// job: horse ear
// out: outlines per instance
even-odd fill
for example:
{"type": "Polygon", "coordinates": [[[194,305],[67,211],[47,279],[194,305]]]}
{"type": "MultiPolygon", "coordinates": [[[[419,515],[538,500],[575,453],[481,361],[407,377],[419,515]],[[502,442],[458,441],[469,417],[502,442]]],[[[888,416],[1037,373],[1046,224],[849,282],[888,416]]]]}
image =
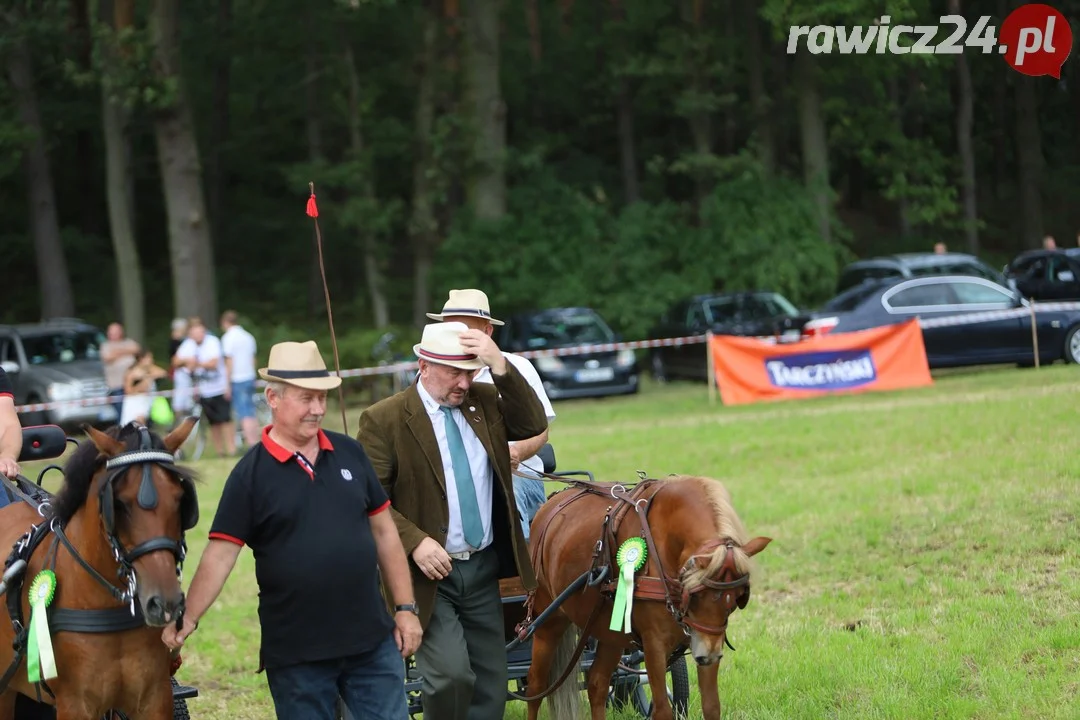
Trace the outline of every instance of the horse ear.
{"type": "Polygon", "coordinates": [[[122,453],[125,447],[123,443],[88,424],[84,428],[90,439],[99,451],[107,457],[112,457],[122,453]]]}
{"type": "Polygon", "coordinates": [[[742,548],[747,556],[752,556],[762,551],[771,542],[772,538],[764,537],[756,537],[743,545],[742,548]]]}
{"type": "Polygon", "coordinates": [[[167,450],[171,453],[175,453],[178,448],[186,441],[190,433],[199,419],[194,416],[188,416],[171,432],[162,440],[167,450]]]}

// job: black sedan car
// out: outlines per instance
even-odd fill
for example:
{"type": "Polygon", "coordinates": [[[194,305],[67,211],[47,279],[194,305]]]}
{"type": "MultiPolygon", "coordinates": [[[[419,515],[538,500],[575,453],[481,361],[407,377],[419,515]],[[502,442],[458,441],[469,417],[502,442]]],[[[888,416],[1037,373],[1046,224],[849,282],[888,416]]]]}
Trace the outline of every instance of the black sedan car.
{"type": "Polygon", "coordinates": [[[1043,301],[1075,300],[1080,298],[1080,248],[1071,248],[1064,250],[1048,250],[1042,249],[1021,253],[1006,266],[1004,273],[1011,284],[1026,298],[1043,301]]]}
{"type": "MultiPolygon", "coordinates": [[[[638,389],[639,367],[633,350],[612,350],[531,358],[550,400],[635,393],[638,389]]],[[[515,353],[619,342],[618,336],[597,312],[588,307],[567,307],[511,315],[494,339],[502,350],[515,353]]]]}
{"type": "MultiPolygon", "coordinates": [[[[724,335],[782,337],[787,332],[797,339],[801,334],[800,311],[786,298],[777,292],[749,291],[697,295],[675,302],[661,317],[659,321],[649,332],[649,339],[677,338],[704,334],[708,331],[724,335]]],[[[707,380],[707,349],[703,343],[650,348],[650,367],[654,378],[661,381],[677,377],[707,380]]]]}
{"type": "MultiPolygon", "coordinates": [[[[950,319],[962,320],[962,316],[1004,310],[1003,317],[948,325],[923,327],[923,336],[930,368],[939,368],[1004,363],[1030,364],[1034,361],[1029,303],[1018,292],[993,281],[969,276],[936,276],[902,280],[894,278],[868,282],[838,296],[805,319],[804,336],[856,331],[897,323],[917,317],[923,320],[950,319]]],[[[1073,363],[1080,362],[1080,311],[1040,311],[1036,314],[1040,362],[1047,363],[1061,359],[1073,363]]]]}

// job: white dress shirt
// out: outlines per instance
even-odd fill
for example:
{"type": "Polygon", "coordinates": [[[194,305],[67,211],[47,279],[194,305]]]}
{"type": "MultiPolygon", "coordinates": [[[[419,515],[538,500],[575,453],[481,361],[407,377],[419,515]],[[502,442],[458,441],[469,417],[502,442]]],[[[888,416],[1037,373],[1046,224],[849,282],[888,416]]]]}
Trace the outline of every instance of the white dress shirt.
{"type": "MultiPolygon", "coordinates": [[[[532,388],[542,404],[549,423],[554,420],[556,416],[538,373],[532,364],[528,359],[511,353],[503,352],[504,358],[516,368],[532,388]]],[[[529,475],[538,479],[542,477],[538,473],[543,472],[543,462],[539,456],[534,455],[521,462],[517,472],[523,475],[529,475]],[[536,472],[530,474],[529,469],[536,472]]],[[[473,382],[484,382],[493,384],[494,382],[489,366],[484,366],[473,376],[473,382]]],[[[509,441],[512,446],[514,441],[509,441]]]]}
{"type": "Polygon", "coordinates": [[[448,531],[445,548],[448,553],[479,550],[488,546],[493,540],[493,535],[491,519],[493,486],[491,465],[487,452],[463,412],[470,412],[467,403],[452,409],[451,416],[458,428],[468,456],[484,532],[484,537],[481,548],[473,548],[466,543],[463,532],[456,480],[449,451],[445,425],[445,417],[438,404],[428,392],[420,379],[415,385],[429,416],[440,451],[445,480],[449,515],[448,531]]]}

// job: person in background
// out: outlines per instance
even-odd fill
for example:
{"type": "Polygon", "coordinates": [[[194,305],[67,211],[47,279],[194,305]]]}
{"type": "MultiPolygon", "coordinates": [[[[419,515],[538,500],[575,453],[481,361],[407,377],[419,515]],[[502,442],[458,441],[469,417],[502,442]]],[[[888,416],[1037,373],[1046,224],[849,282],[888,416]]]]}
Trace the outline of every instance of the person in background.
{"type": "MultiPolygon", "coordinates": [[[[515,498],[522,517],[521,522],[525,540],[529,540],[531,523],[540,507],[547,500],[544,482],[538,473],[543,471],[543,463],[536,453],[548,441],[549,429],[545,428],[541,434],[524,440],[509,443],[515,498]]],[[[490,311],[488,296],[478,289],[451,290],[441,313],[427,313],[427,317],[444,322],[460,322],[472,329],[479,330],[492,337],[495,325],[504,325],[503,321],[493,318],[490,311]]],[[[538,373],[530,361],[515,354],[503,351],[503,355],[524,377],[542,404],[549,424],[556,416],[538,373]]],[[[489,366],[483,366],[473,375],[472,382],[494,383],[489,366]]]]}
{"type": "Polygon", "coordinates": [[[143,350],[136,358],[136,362],[125,374],[123,403],[120,424],[125,425],[133,421],[146,425],[150,412],[152,397],[149,393],[156,391],[156,380],[167,377],[167,371],[155,364],[153,354],[148,350],[143,350]]]}
{"type": "Polygon", "coordinates": [[[947,247],[945,243],[940,241],[935,243],[934,248],[934,253],[940,255],[947,254],[947,247]]]}
{"type": "Polygon", "coordinates": [[[1056,242],[1052,235],[1046,235],[1043,239],[1042,243],[1044,249],[1049,250],[1053,250],[1057,249],[1056,242]]]}
{"type": "MultiPolygon", "coordinates": [[[[15,478],[21,471],[18,461],[22,448],[22,430],[14,402],[14,389],[4,369],[0,367],[0,474],[10,478],[15,478]]],[[[9,504],[7,493],[0,493],[0,507],[9,504]]]]}
{"type": "Polygon", "coordinates": [[[104,369],[105,379],[108,389],[108,396],[114,399],[112,403],[116,411],[118,421],[122,414],[122,401],[124,393],[124,379],[126,371],[134,364],[136,357],[141,350],[140,344],[131,339],[125,337],[124,328],[120,323],[114,322],[109,325],[106,332],[107,340],[101,345],[100,354],[104,369]]]}
{"type": "Polygon", "coordinates": [[[255,390],[257,344],[255,338],[238,323],[236,311],[228,310],[221,315],[220,324],[223,331],[221,342],[231,386],[232,402],[236,417],[240,421],[245,445],[250,448],[258,443],[260,431],[257,420],[253,398],[255,390]]]}
{"type": "Polygon", "coordinates": [[[231,390],[220,340],[208,332],[200,318],[190,318],[188,337],[180,346],[174,359],[175,367],[184,366],[192,375],[206,421],[210,424],[212,441],[219,457],[232,457],[236,454],[234,425],[231,414],[231,390]]]}
{"type": "Polygon", "coordinates": [[[173,386],[173,393],[171,401],[172,408],[176,415],[176,422],[181,421],[184,416],[194,408],[193,383],[191,376],[186,367],[177,363],[176,358],[177,351],[186,339],[188,332],[188,321],[183,318],[174,318],[171,323],[171,334],[169,346],[169,364],[170,376],[173,386]]]}

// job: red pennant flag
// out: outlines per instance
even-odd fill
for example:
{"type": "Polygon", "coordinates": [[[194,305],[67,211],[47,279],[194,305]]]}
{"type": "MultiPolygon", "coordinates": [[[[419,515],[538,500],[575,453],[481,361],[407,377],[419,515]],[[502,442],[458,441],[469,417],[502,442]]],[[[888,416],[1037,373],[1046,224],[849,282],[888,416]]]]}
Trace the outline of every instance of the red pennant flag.
{"type": "Polygon", "coordinates": [[[314,218],[318,218],[318,211],[316,203],[316,197],[313,191],[308,199],[306,211],[309,216],[314,218]]]}

